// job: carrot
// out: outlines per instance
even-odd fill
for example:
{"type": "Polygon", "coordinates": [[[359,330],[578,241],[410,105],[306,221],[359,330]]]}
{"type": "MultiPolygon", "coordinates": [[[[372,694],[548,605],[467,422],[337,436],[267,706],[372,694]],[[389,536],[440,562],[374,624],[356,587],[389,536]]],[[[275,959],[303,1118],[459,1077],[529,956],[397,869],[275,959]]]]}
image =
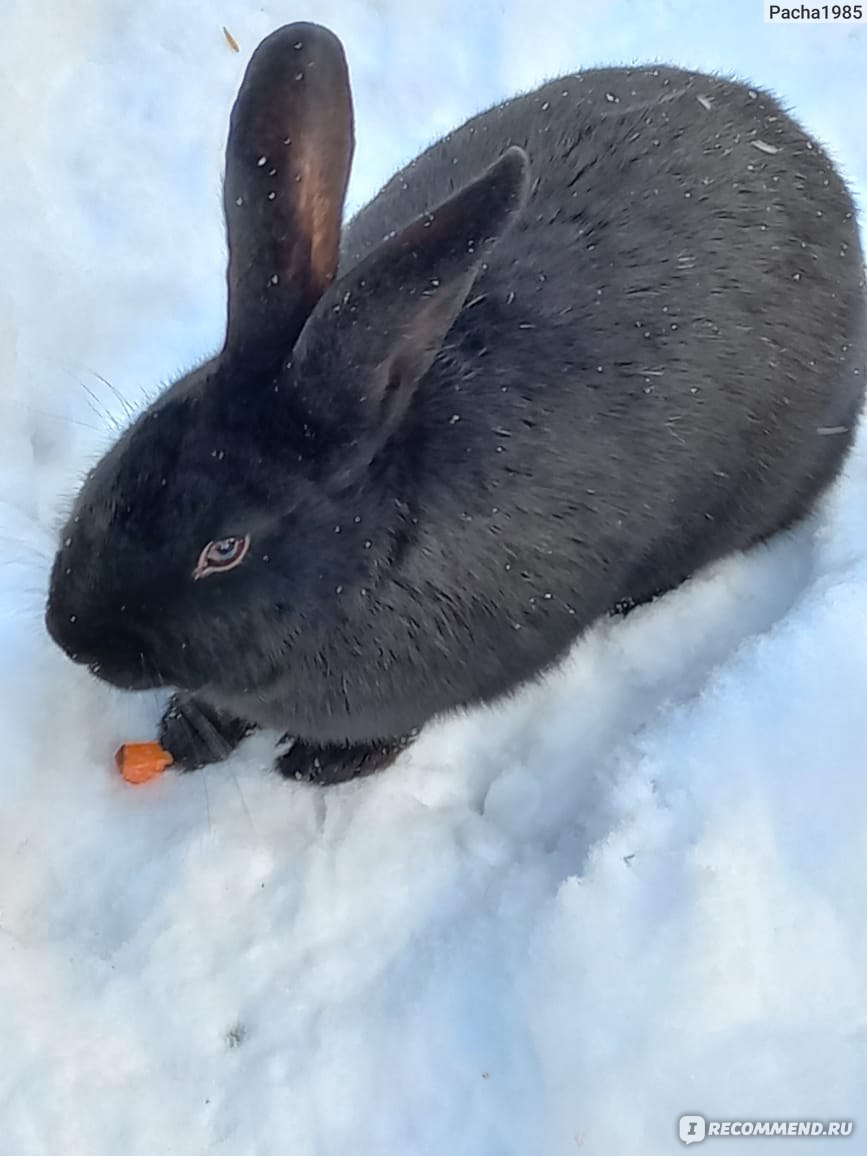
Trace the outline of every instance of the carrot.
{"type": "Polygon", "coordinates": [[[163,773],[173,762],[172,756],[156,742],[139,742],[137,743],[125,743],[118,748],[115,757],[117,767],[124,779],[131,784],[139,784],[147,782],[163,773]]]}

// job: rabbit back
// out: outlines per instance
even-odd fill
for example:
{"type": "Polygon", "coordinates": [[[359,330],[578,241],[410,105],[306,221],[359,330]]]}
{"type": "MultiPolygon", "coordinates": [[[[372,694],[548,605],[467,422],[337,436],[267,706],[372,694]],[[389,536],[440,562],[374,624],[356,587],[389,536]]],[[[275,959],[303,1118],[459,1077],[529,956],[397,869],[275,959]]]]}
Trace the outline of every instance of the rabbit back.
{"type": "Polygon", "coordinates": [[[863,262],[851,195],[826,154],[770,95],[729,80],[669,68],[596,69],[557,80],[469,120],[399,172],[347,227],[342,246],[342,271],[352,267],[388,234],[435,207],[515,143],[527,151],[534,181],[519,223],[495,246],[449,336],[447,347],[421,385],[414,452],[426,462],[417,472],[433,510],[446,492],[453,497],[442,527],[446,532],[456,510],[480,515],[510,493],[543,525],[546,517],[590,519],[601,545],[624,562],[609,568],[615,602],[665,588],[711,559],[761,540],[804,515],[838,470],[852,437],[864,390],[865,306],[863,262]],[[659,551],[677,561],[658,568],[659,551]]]}

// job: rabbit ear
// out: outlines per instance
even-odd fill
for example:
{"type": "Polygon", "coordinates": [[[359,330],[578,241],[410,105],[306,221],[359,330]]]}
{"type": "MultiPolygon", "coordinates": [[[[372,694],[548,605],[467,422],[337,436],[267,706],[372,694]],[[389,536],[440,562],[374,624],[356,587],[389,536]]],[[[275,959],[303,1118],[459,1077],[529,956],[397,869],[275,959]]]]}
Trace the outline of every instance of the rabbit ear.
{"type": "Polygon", "coordinates": [[[363,424],[378,431],[367,447],[388,436],[407,409],[418,381],[429,369],[461,309],[486,257],[526,202],[529,182],[529,160],[523,149],[513,145],[478,179],[383,243],[333,287],[300,336],[294,355],[304,379],[351,382],[365,413],[363,424]]]}
{"type": "Polygon", "coordinates": [[[352,102],[346,62],[340,42],[331,32],[315,24],[297,23],[283,27],[265,39],[252,56],[232,112],[227,146],[224,203],[229,247],[227,346],[276,339],[289,350],[314,306],[336,274],[342,213],[354,145],[352,102]]]}

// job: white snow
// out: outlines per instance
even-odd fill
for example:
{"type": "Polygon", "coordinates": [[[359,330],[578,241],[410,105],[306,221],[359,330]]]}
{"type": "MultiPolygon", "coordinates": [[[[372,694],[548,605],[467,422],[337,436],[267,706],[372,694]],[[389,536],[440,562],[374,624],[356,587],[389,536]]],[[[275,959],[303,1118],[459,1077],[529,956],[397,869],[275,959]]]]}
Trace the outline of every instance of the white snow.
{"type": "Polygon", "coordinates": [[[347,1156],[654,1156],[677,1151],[676,1117],[689,1111],[719,1118],[855,1118],[853,1140],[713,1141],[713,1151],[862,1152],[867,1124],[867,789],[867,452],[863,440],[820,519],[770,547],[728,562],[655,605],[587,636],[562,672],[500,708],[433,726],[389,774],[327,793],[264,775],[271,744],[258,735],[226,766],[133,790],[112,768],[118,742],[151,736],[159,708],[153,697],[115,694],[72,666],[45,638],[40,611],[59,517],[80,476],[133,404],[216,347],[223,323],[224,261],[219,181],[228,111],[248,55],[266,32],[292,19],[317,18],[345,39],[355,88],[359,145],[350,197],[356,206],[402,161],[475,110],[561,70],[654,58],[734,72],[776,90],[831,149],[862,194],[867,190],[867,30],[841,26],[766,26],[758,0],[633,2],[397,0],[222,0],[3,0],[0,78],[0,730],[0,1150],[3,1156],[347,1156]]]}

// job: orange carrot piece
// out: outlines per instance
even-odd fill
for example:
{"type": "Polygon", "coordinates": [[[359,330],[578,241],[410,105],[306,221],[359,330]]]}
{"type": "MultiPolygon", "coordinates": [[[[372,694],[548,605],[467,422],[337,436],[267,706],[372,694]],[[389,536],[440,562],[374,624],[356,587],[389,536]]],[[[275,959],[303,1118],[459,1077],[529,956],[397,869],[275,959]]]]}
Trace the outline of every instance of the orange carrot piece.
{"type": "Polygon", "coordinates": [[[156,742],[139,742],[137,743],[125,743],[118,748],[115,757],[117,767],[124,779],[131,784],[141,784],[157,777],[165,771],[173,762],[172,756],[156,742]]]}

